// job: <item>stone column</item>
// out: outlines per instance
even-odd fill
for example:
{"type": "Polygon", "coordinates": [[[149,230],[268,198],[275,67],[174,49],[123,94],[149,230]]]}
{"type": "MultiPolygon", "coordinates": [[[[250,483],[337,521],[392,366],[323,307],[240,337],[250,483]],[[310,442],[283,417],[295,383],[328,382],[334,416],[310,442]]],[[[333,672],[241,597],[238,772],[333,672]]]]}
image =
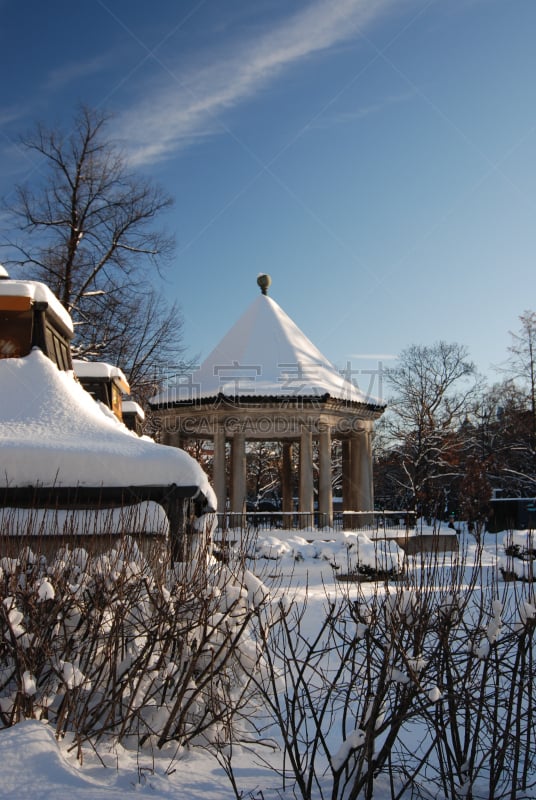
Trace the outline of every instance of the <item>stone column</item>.
{"type": "Polygon", "coordinates": [[[331,452],[331,429],[326,425],[322,427],[319,436],[319,483],[318,487],[319,503],[319,521],[318,523],[320,528],[333,526],[333,508],[332,485],[331,452]]]}
{"type": "MultiPolygon", "coordinates": [[[[351,436],[350,441],[351,477],[351,491],[353,510],[358,511],[363,510],[360,505],[360,493],[361,471],[362,466],[361,462],[361,458],[363,439],[363,434],[360,432],[351,436]]],[[[363,526],[363,520],[361,516],[356,515],[352,527],[356,528],[363,526]]]]}
{"type": "Polygon", "coordinates": [[[292,512],[294,511],[293,504],[292,464],[292,441],[284,441],[282,447],[282,496],[283,526],[286,529],[291,529],[293,526],[293,521],[292,512]]]}
{"type": "Polygon", "coordinates": [[[360,474],[358,489],[358,509],[362,511],[373,511],[373,481],[372,458],[371,432],[365,429],[359,438],[359,452],[360,474]]]}
{"type": "Polygon", "coordinates": [[[300,518],[300,527],[303,528],[313,524],[314,520],[313,462],[312,431],[306,428],[302,428],[300,439],[300,487],[299,508],[300,512],[305,512],[304,516],[300,518]]]}
{"type": "MultiPolygon", "coordinates": [[[[342,457],[342,488],[343,512],[350,512],[356,509],[352,505],[351,480],[351,463],[350,442],[348,438],[344,438],[341,443],[342,457]]],[[[351,515],[347,513],[343,513],[343,529],[348,530],[352,528],[352,522],[351,515]]]]}
{"type": "MultiPolygon", "coordinates": [[[[361,478],[361,442],[362,432],[351,434],[351,436],[344,442],[343,457],[346,452],[346,457],[343,461],[344,479],[343,485],[345,492],[343,497],[345,511],[350,512],[360,511],[360,497],[359,490],[361,478]]],[[[349,513],[344,516],[344,525],[345,529],[354,529],[360,526],[361,518],[354,514],[349,513]]]]}
{"type": "Polygon", "coordinates": [[[181,446],[181,437],[180,432],[173,427],[169,420],[165,418],[163,423],[168,423],[163,425],[160,434],[160,442],[165,445],[180,448],[181,446]]]}
{"type": "MultiPolygon", "coordinates": [[[[361,511],[373,511],[372,480],[372,462],[370,434],[368,430],[362,429],[350,438],[350,457],[351,491],[352,501],[354,510],[361,511]]],[[[360,514],[353,522],[354,527],[359,527],[371,525],[374,519],[373,514],[369,515],[360,514]]]]}
{"type": "Polygon", "coordinates": [[[214,488],[217,499],[219,525],[223,530],[226,526],[226,519],[225,515],[227,494],[226,489],[226,454],[225,431],[224,427],[218,425],[214,431],[213,442],[214,453],[213,460],[213,478],[214,488]]]}
{"type": "Polygon", "coordinates": [[[231,527],[242,527],[245,521],[244,518],[246,495],[246,467],[245,436],[241,431],[234,434],[232,442],[232,484],[231,507],[231,518],[230,523],[231,527]]]}

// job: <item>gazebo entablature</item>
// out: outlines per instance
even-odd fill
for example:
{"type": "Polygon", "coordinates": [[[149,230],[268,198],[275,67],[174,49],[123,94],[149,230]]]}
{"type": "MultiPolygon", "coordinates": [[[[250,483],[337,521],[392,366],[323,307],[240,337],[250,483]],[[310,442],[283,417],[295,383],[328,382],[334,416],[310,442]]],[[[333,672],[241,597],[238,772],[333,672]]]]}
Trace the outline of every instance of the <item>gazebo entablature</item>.
{"type": "Polygon", "coordinates": [[[371,440],[374,421],[384,412],[383,406],[347,402],[325,396],[272,399],[219,397],[194,404],[180,403],[154,410],[160,421],[161,442],[182,447],[188,439],[204,439],[213,441],[214,455],[213,481],[220,513],[226,509],[229,496],[231,517],[238,521],[244,512],[246,499],[246,441],[280,441],[283,446],[283,469],[282,496],[284,513],[293,511],[292,470],[291,449],[294,443],[299,443],[299,512],[305,512],[302,524],[309,525],[314,512],[313,465],[313,442],[318,441],[318,509],[320,525],[330,527],[333,522],[331,443],[333,439],[342,440],[343,506],[344,511],[373,511],[372,455],[371,440]],[[226,486],[226,444],[231,442],[231,487],[226,486]]]}

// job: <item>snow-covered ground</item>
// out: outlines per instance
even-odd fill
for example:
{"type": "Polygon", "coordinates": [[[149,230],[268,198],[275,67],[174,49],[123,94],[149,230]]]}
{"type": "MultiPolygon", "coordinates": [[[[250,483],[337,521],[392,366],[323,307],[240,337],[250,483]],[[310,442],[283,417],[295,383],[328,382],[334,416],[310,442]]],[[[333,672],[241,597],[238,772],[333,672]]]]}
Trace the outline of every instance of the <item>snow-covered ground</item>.
{"type": "MultiPolygon", "coordinates": [[[[202,468],[183,451],[158,445],[127,430],[110,411],[94,402],[69,373],[60,372],[40,351],[23,358],[6,358],[0,364],[0,467],[5,487],[34,486],[131,486],[180,484],[194,487],[206,498],[208,509],[216,507],[214,493],[202,468]]],[[[200,747],[179,750],[172,740],[158,750],[151,742],[139,748],[103,743],[75,742],[70,732],[57,742],[54,727],[45,721],[29,719],[0,731],[0,797],[9,800],[113,800],[136,795],[157,800],[225,800],[238,797],[251,800],[288,800],[297,796],[290,782],[284,791],[276,769],[281,766],[281,751],[264,749],[255,740],[247,750],[233,745],[232,762],[235,789],[216,758],[200,747]]],[[[267,587],[276,599],[286,595],[302,609],[298,632],[305,641],[314,641],[334,600],[348,598],[353,605],[386,589],[384,583],[356,583],[340,577],[351,575],[358,567],[380,567],[386,576],[398,574],[404,554],[394,542],[372,541],[364,535],[340,532],[331,541],[318,538],[318,532],[295,534],[259,530],[248,566],[248,596],[267,587]]],[[[201,397],[213,397],[221,392],[269,395],[288,393],[311,396],[324,393],[357,403],[373,402],[345,380],[269,297],[260,296],[193,377],[201,397]],[[227,363],[222,353],[234,352],[237,364],[264,364],[264,370],[231,378],[214,365],[227,363]],[[279,342],[277,355],[265,349],[271,341],[279,342]],[[299,374],[291,368],[300,364],[299,374]]],[[[460,553],[451,551],[439,557],[446,571],[463,563],[469,576],[477,560],[483,586],[499,583],[502,570],[534,579],[534,561],[505,557],[502,535],[488,537],[481,553],[473,539],[462,533],[460,553]]],[[[7,687],[14,674],[2,675],[4,690],[0,711],[7,715],[16,703],[34,697],[37,682],[21,658],[16,666],[23,679],[10,696],[7,687]]],[[[8,621],[5,645],[32,641],[21,625],[22,615],[13,596],[7,596],[1,610],[8,621]]],[[[331,764],[343,764],[347,755],[361,746],[363,732],[357,728],[342,733],[330,753],[331,764]]],[[[488,629],[478,642],[462,645],[479,658],[485,656],[501,625],[500,613],[495,607],[488,629]]],[[[67,525],[62,514],[32,512],[41,533],[60,533],[67,525]]],[[[27,573],[16,574],[5,558],[0,561],[0,578],[14,595],[27,573]]],[[[80,511],[75,524],[94,533],[110,529],[110,521],[80,511]]],[[[38,589],[37,604],[54,598],[54,587],[46,572],[38,589]]],[[[404,685],[409,682],[408,674],[389,661],[387,682],[404,685]]],[[[421,692],[421,667],[410,665],[424,659],[406,649],[401,667],[416,671],[421,692]]],[[[434,704],[442,697],[438,686],[422,685],[423,705],[434,704]]],[[[507,540],[510,549],[535,550],[525,532],[507,540]]],[[[35,286],[29,288],[33,298],[56,304],[58,317],[65,313],[54,298],[35,286]]],[[[372,718],[371,701],[367,696],[363,725],[374,731],[382,712],[372,718]]],[[[65,678],[67,666],[74,672],[73,663],[60,661],[56,666],[69,690],[78,685],[65,678]]],[[[526,601],[522,608],[525,621],[536,616],[536,606],[526,601]]],[[[377,800],[391,796],[380,782],[374,788],[377,800]]],[[[418,555],[410,567],[417,573],[428,568],[418,555]]],[[[83,592],[83,580],[68,587],[73,596],[83,592]]],[[[14,282],[4,281],[4,294],[20,290],[14,282]]],[[[139,526],[121,521],[111,526],[136,530],[139,526]]],[[[52,617],[54,627],[60,627],[60,615],[52,617]]],[[[323,664],[325,642],[318,647],[323,664]]],[[[116,660],[108,661],[115,676],[116,660]]],[[[374,400],[379,415],[384,405],[374,400]]],[[[170,394],[153,400],[169,401],[170,394]]],[[[160,531],[159,522],[150,527],[160,531]]]]}
{"type": "MultiPolygon", "coordinates": [[[[100,748],[98,754],[88,746],[84,747],[83,764],[79,762],[68,738],[57,743],[53,731],[45,722],[26,721],[0,732],[0,761],[1,767],[0,798],[42,800],[113,800],[135,795],[158,800],[206,800],[226,800],[236,796],[222,768],[203,749],[177,753],[174,745],[167,745],[162,751],[144,750],[133,752],[114,745],[113,749],[100,748]]],[[[322,617],[327,597],[356,590],[351,584],[337,581],[333,563],[347,564],[347,548],[343,542],[318,542],[311,544],[300,538],[283,540],[280,531],[271,531],[259,537],[254,568],[265,581],[270,574],[284,577],[280,585],[299,598],[308,596],[302,631],[313,636],[322,617]]],[[[242,797],[254,800],[284,797],[275,791],[277,775],[238,747],[233,755],[235,774],[242,797]]],[[[483,572],[497,569],[502,535],[488,537],[481,560],[483,572]]],[[[477,553],[474,540],[462,537],[468,565],[477,553]]],[[[375,583],[360,585],[360,590],[374,592],[375,583]]],[[[366,557],[365,540],[361,540],[361,558],[366,557]]],[[[456,554],[446,554],[446,560],[457,559],[456,554]]]]}
{"type": "MultiPolygon", "coordinates": [[[[26,721],[0,733],[0,760],[1,766],[0,797],[10,800],[123,800],[128,795],[147,797],[156,800],[185,800],[207,798],[218,800],[233,797],[229,781],[213,759],[202,752],[188,753],[184,759],[173,759],[174,751],[167,750],[154,760],[151,754],[129,752],[119,747],[108,753],[100,751],[98,757],[88,749],[83,766],[69,751],[69,741],[56,742],[53,731],[47,725],[37,721],[26,721]]],[[[252,786],[261,785],[264,776],[245,766],[244,771],[250,774],[252,786]]]]}

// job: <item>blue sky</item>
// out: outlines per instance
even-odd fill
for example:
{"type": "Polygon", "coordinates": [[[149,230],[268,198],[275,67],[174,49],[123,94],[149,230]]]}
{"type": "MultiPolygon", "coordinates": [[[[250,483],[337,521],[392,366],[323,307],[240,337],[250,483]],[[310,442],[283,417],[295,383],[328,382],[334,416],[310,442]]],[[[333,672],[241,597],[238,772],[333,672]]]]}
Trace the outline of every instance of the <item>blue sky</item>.
{"type": "Polygon", "coordinates": [[[327,357],[343,369],[349,363],[362,389],[379,393],[365,372],[412,343],[429,344],[440,339],[464,343],[480,370],[494,376],[489,365],[503,361],[520,313],[535,308],[536,170],[536,2],[525,0],[154,0],[1,1],[0,47],[3,77],[0,104],[0,192],[5,195],[34,169],[16,145],[16,138],[37,120],[67,125],[79,101],[114,112],[114,131],[138,169],[164,186],[177,200],[165,223],[177,235],[178,251],[167,277],[166,292],[180,302],[185,320],[185,341],[190,353],[205,356],[257,295],[256,274],[271,273],[271,294],[327,357]]]}

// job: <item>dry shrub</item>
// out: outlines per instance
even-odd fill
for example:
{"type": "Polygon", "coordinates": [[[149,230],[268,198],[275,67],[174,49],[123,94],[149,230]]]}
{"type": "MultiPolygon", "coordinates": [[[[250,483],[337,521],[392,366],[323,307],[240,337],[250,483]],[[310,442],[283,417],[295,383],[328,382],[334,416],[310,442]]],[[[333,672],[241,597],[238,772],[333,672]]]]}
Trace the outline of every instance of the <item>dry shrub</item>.
{"type": "Polygon", "coordinates": [[[373,591],[362,583],[348,588],[345,596],[332,601],[326,594],[325,613],[313,633],[305,622],[304,608],[295,604],[274,626],[266,627],[258,616],[258,632],[270,669],[271,681],[257,684],[283,747],[282,786],[305,800],[312,797],[345,800],[382,796],[431,798],[532,798],[536,796],[535,641],[536,609],[532,584],[501,584],[494,569],[487,574],[478,563],[469,569],[463,556],[422,555],[410,562],[403,581],[377,583],[373,591]]]}
{"type": "Polygon", "coordinates": [[[207,550],[198,550],[194,561],[172,564],[165,550],[143,555],[135,539],[121,536],[106,549],[62,548],[48,558],[23,545],[17,557],[2,557],[0,589],[0,724],[7,727],[25,718],[47,719],[59,736],[71,731],[79,747],[88,739],[93,743],[104,737],[127,744],[162,747],[170,741],[179,745],[232,741],[244,706],[250,701],[251,676],[262,665],[262,654],[251,634],[250,619],[269,599],[261,583],[245,570],[239,572],[214,560],[207,550]]]}

